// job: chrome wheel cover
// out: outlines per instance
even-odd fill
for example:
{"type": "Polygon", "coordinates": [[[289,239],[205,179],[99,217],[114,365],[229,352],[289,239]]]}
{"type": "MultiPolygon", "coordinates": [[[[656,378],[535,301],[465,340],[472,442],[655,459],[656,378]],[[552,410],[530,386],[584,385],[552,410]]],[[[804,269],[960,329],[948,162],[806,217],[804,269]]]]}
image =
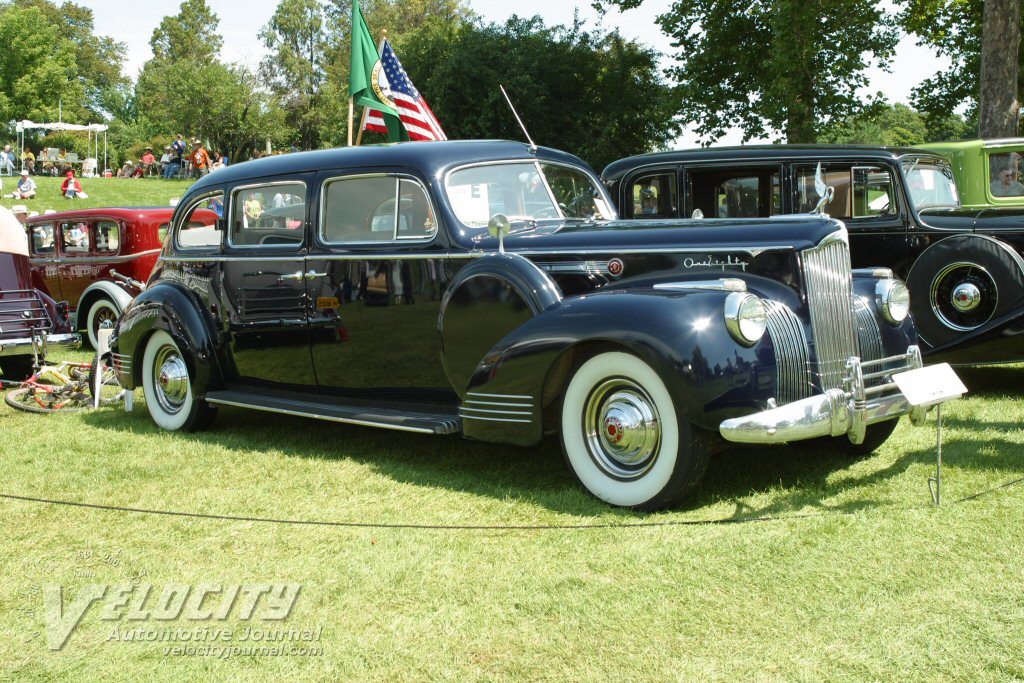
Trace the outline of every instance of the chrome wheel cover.
{"type": "Polygon", "coordinates": [[[619,479],[635,479],[646,473],[655,464],[661,443],[661,429],[659,415],[653,400],[642,387],[625,378],[612,378],[604,381],[591,392],[584,407],[584,419],[585,441],[590,457],[606,474],[619,479]]]}
{"type": "Polygon", "coordinates": [[[944,267],[932,281],[929,300],[934,314],[946,327],[958,331],[970,331],[980,327],[994,316],[998,301],[998,288],[991,274],[980,265],[969,262],[957,262],[944,267]]]}
{"type": "Polygon", "coordinates": [[[170,414],[174,414],[180,411],[186,402],[188,397],[189,380],[187,368],[183,359],[176,348],[172,346],[166,345],[159,349],[155,357],[153,367],[153,383],[157,402],[164,411],[170,414]]]}

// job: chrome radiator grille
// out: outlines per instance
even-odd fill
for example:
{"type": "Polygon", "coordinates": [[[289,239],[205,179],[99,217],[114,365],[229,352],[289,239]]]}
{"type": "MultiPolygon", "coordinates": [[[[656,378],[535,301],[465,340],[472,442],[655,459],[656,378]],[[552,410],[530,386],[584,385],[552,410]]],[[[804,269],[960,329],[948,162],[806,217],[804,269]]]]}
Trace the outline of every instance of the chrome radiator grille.
{"type": "Polygon", "coordinates": [[[775,349],[776,365],[776,401],[782,405],[811,396],[813,392],[811,369],[808,353],[808,345],[801,320],[792,310],[783,304],[770,300],[766,302],[767,316],[767,331],[775,349]]]}
{"type": "Polygon", "coordinates": [[[813,341],[821,389],[825,390],[842,387],[846,363],[850,356],[860,356],[858,340],[855,324],[850,255],[846,232],[842,230],[832,234],[817,247],[803,251],[803,274],[813,334],[813,341]]]}

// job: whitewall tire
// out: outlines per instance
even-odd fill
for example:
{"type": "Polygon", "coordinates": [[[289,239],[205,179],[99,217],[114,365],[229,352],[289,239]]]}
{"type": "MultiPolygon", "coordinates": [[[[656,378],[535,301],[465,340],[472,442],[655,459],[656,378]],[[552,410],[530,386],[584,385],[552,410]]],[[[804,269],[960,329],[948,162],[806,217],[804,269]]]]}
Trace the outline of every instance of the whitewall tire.
{"type": "Polygon", "coordinates": [[[213,415],[213,409],[205,402],[196,400],[193,394],[192,383],[184,356],[175,340],[166,331],[158,330],[147,340],[143,355],[143,386],[148,412],[155,423],[163,429],[192,431],[205,426],[213,415]]]}
{"type": "Polygon", "coordinates": [[[102,298],[95,301],[90,307],[87,315],[86,328],[89,342],[93,349],[98,349],[98,331],[101,323],[107,320],[114,322],[119,318],[120,312],[113,302],[106,298],[102,298]]]}

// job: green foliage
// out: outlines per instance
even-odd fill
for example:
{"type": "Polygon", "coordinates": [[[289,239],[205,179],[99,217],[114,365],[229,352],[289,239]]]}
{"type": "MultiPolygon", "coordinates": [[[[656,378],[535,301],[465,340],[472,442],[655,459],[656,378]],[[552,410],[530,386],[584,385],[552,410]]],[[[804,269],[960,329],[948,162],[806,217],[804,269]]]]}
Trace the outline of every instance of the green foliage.
{"type": "MultiPolygon", "coordinates": [[[[930,46],[953,63],[945,70],[924,80],[913,92],[913,102],[916,108],[925,113],[930,121],[944,119],[949,113],[966,106],[966,118],[976,131],[983,24],[983,0],[905,0],[906,4],[898,19],[907,31],[918,36],[921,43],[930,46]]],[[[1018,77],[1017,92],[1024,92],[1024,51],[1018,50],[1021,66],[1018,77]]],[[[1024,32],[1024,14],[1020,24],[1024,32]]]]}
{"type": "Polygon", "coordinates": [[[503,83],[535,143],[575,152],[599,169],[616,158],[661,148],[677,135],[671,91],[658,76],[657,53],[616,33],[586,32],[578,21],[572,26],[545,27],[540,17],[528,19],[513,16],[505,25],[443,24],[430,25],[405,39],[401,59],[418,89],[423,92],[449,138],[524,138],[498,87],[503,83]]]}
{"type": "MultiPolygon", "coordinates": [[[[873,64],[888,65],[898,40],[894,21],[875,0],[838,0],[826,4],[799,0],[780,0],[773,2],[742,0],[697,0],[675,3],[658,17],[658,24],[678,49],[675,65],[668,70],[677,83],[677,108],[684,121],[694,124],[696,132],[710,143],[735,125],[743,129],[745,140],[782,131],[788,143],[811,142],[834,121],[858,114],[866,107],[858,91],[867,85],[866,69],[873,64]]],[[[599,0],[598,4],[626,8],[639,6],[644,0],[599,0]]]]}
{"type": "Polygon", "coordinates": [[[150,42],[155,59],[159,61],[175,62],[186,60],[199,62],[216,60],[224,41],[217,31],[219,19],[204,0],[184,0],[179,7],[179,14],[172,16],[165,16],[153,33],[150,42]]]}
{"type": "Polygon", "coordinates": [[[923,117],[913,109],[903,104],[896,104],[841,121],[820,135],[818,141],[825,143],[881,145],[886,146],[913,146],[926,142],[928,138],[928,130],[923,117]]]}

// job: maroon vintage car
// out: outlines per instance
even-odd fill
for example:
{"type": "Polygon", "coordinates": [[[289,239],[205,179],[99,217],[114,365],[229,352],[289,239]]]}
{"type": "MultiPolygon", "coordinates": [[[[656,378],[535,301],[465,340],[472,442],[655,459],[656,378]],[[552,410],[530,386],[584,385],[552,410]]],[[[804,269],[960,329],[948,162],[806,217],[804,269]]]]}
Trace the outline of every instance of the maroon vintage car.
{"type": "Polygon", "coordinates": [[[71,330],[66,302],[58,303],[32,286],[27,242],[23,226],[8,209],[0,207],[0,370],[6,380],[22,380],[30,374],[35,356],[44,354],[48,346],[74,348],[80,345],[80,337],[71,330]]]}
{"type": "Polygon", "coordinates": [[[33,284],[51,296],[70,302],[74,328],[83,331],[95,349],[97,329],[104,320],[115,320],[148,278],[159,254],[162,240],[173,212],[173,207],[133,207],[129,208],[93,208],[40,215],[27,219],[33,284]]]}

